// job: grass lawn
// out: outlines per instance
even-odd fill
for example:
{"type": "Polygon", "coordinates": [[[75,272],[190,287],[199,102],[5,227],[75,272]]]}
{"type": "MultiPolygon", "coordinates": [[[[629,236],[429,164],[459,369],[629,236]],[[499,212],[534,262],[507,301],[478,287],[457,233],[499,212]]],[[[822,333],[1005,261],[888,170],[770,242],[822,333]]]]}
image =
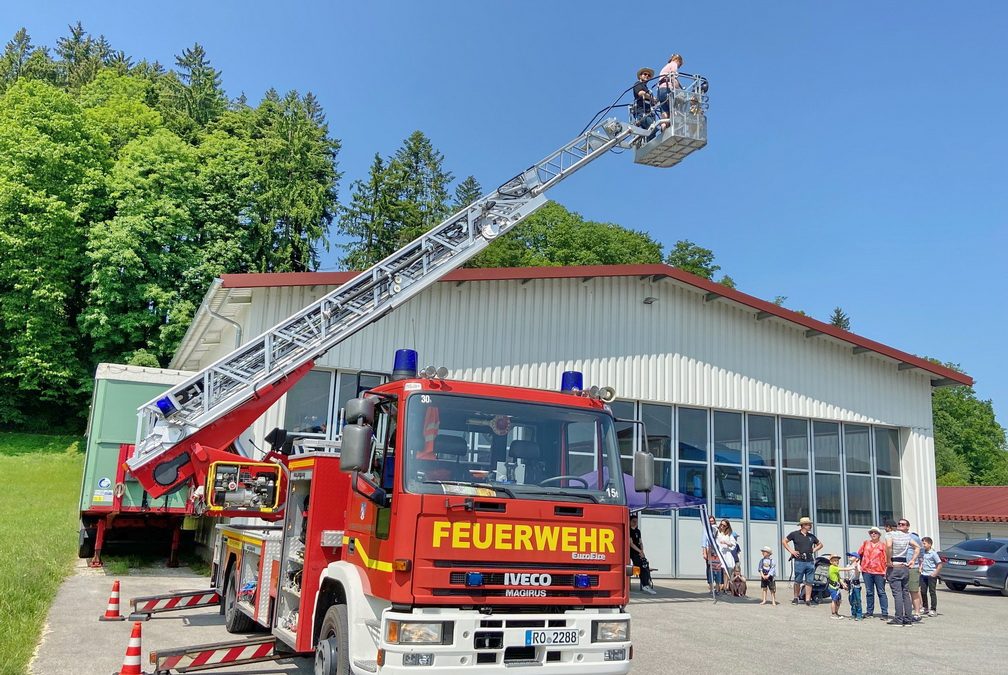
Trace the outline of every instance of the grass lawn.
{"type": "Polygon", "coordinates": [[[78,528],[78,502],[83,462],[83,439],[72,436],[55,436],[0,432],[0,473],[4,478],[4,487],[0,492],[0,674],[24,673],[36,645],[50,605],[61,582],[71,572],[76,556],[78,528]]]}

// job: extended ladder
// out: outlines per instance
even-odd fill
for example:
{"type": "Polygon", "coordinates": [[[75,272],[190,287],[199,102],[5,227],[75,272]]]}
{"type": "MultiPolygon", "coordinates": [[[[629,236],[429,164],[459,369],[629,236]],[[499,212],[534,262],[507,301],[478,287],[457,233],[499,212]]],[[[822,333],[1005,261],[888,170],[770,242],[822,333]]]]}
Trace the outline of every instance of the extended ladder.
{"type": "MultiPolygon", "coordinates": [[[[631,143],[631,137],[645,137],[651,132],[611,118],[597,124],[492,192],[447,218],[443,222],[309,306],[255,338],[162,395],[139,408],[136,451],[126,464],[154,498],[178,486],[210,462],[213,454],[229,444],[312,367],[314,361],[336,345],[405,302],[463,264],[546,203],[545,191],[615,147],[628,149],[640,144],[631,143]]],[[[662,144],[681,144],[691,140],[668,134],[662,144]]]]}

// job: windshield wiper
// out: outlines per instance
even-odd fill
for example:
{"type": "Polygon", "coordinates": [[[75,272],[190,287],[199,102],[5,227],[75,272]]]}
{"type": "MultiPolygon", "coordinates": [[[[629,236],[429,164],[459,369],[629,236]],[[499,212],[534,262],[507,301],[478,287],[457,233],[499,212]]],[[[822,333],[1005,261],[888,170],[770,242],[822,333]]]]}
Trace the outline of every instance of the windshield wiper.
{"type": "Polygon", "coordinates": [[[567,497],[588,499],[594,503],[600,503],[597,497],[591,493],[583,492],[570,492],[555,490],[544,489],[533,486],[525,485],[524,488],[531,488],[530,494],[567,497]]]}
{"type": "Polygon", "coordinates": [[[510,498],[515,499],[515,494],[508,488],[496,484],[484,483],[478,483],[466,481],[444,480],[422,480],[420,484],[437,485],[452,485],[465,486],[477,488],[489,488],[505,494],[510,498]]]}

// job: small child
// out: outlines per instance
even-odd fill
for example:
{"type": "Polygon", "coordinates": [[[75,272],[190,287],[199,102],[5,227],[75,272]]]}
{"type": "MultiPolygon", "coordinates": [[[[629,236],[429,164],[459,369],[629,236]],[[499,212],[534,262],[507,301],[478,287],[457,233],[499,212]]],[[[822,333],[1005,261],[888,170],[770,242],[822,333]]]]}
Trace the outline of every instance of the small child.
{"type": "Polygon", "coordinates": [[[840,576],[840,569],[839,565],[840,557],[838,554],[830,554],[829,557],[830,564],[828,570],[828,586],[831,598],[831,619],[840,619],[844,618],[838,613],[842,602],[842,582],[840,576]]]}
{"type": "Polygon", "coordinates": [[[775,577],[777,573],[776,564],[772,557],[772,549],[768,546],[764,546],[761,550],[763,556],[756,568],[761,580],[761,593],[762,597],[761,606],[766,604],[768,591],[769,592],[772,606],[777,606],[776,595],[775,577]]]}
{"type": "Polygon", "coordinates": [[[922,537],[924,550],[921,555],[922,561],[921,583],[922,611],[930,617],[937,616],[937,598],[936,589],[939,573],[943,564],[938,553],[932,550],[933,540],[929,537],[922,537]],[[930,606],[928,597],[930,592],[930,606]]]}
{"type": "Polygon", "coordinates": [[[849,592],[849,601],[851,612],[851,616],[854,620],[859,621],[863,620],[863,613],[861,601],[861,578],[860,555],[855,552],[848,552],[849,564],[839,570],[845,573],[844,574],[849,592]]]}

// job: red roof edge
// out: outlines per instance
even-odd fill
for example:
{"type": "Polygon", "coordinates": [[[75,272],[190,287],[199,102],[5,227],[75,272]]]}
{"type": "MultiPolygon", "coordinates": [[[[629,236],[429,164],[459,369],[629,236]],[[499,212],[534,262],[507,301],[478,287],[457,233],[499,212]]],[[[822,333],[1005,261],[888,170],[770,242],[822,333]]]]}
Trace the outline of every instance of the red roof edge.
{"type": "Polygon", "coordinates": [[[949,487],[941,486],[936,489],[939,520],[977,522],[1008,522],[1008,486],[961,486],[949,487]]]}
{"type": "MultiPolygon", "coordinates": [[[[447,282],[520,280],[641,276],[667,277],[757,310],[918,368],[961,385],[972,386],[975,380],[968,375],[839,328],[720,284],[665,264],[631,264],[584,266],[503,268],[461,268],[448,273],[440,280],[447,282]]],[[[321,285],[338,286],[356,276],[359,272],[303,272],[297,273],[227,274],[221,276],[222,288],[245,288],[311,286],[321,285]]]]}

